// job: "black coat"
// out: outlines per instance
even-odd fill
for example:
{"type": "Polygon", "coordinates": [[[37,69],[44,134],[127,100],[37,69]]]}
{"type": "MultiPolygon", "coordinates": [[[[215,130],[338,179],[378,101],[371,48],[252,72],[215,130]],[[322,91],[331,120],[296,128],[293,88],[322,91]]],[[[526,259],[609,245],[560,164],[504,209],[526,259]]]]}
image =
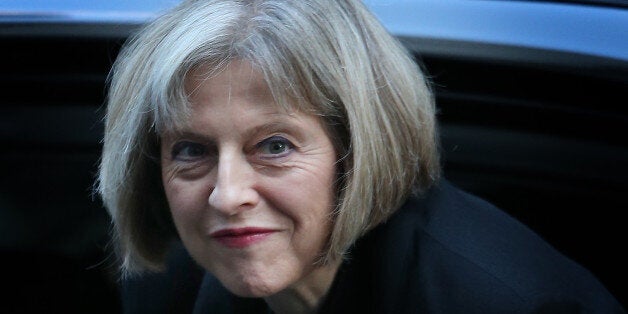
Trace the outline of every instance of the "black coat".
{"type": "MultiPolygon", "coordinates": [[[[348,260],[342,264],[328,295],[321,306],[320,313],[625,313],[620,305],[591,273],[559,253],[529,229],[498,209],[484,201],[461,191],[444,181],[421,199],[410,198],[388,222],[379,226],[360,239],[351,250],[348,260]]],[[[238,298],[229,293],[213,276],[205,274],[193,306],[195,313],[267,313],[268,309],[262,300],[238,298]]],[[[134,301],[133,292],[127,288],[127,309],[134,301]]],[[[173,305],[165,304],[162,310],[172,309],[173,305]]]]}

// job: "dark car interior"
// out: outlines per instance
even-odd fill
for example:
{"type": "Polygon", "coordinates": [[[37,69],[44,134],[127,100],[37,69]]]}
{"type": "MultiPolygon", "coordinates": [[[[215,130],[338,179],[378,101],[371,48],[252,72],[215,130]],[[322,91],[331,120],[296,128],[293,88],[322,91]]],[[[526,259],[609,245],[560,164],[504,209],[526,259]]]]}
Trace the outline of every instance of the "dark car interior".
{"type": "MultiPolygon", "coordinates": [[[[626,225],[624,212],[628,209],[628,144],[626,138],[628,122],[628,62],[619,60],[556,51],[434,39],[404,37],[400,38],[426,70],[433,84],[438,106],[445,177],[462,188],[488,200],[529,226],[562,252],[590,270],[624,306],[628,306],[628,292],[625,288],[628,260],[625,253],[626,225]]],[[[1,313],[119,313],[122,305],[113,249],[109,243],[110,221],[98,197],[92,191],[100,154],[107,75],[121,45],[134,27],[92,24],[39,24],[1,25],[0,32],[0,146],[0,218],[2,273],[8,292],[0,308],[1,313]]],[[[199,271],[190,263],[192,274],[199,271]]]]}

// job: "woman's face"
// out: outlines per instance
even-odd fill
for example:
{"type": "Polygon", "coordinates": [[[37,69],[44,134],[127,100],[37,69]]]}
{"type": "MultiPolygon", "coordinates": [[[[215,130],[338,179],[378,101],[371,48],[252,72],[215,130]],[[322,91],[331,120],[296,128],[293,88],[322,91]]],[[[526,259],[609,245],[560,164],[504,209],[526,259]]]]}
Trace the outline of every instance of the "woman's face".
{"type": "Polygon", "coordinates": [[[202,67],[187,75],[186,89],[190,97],[192,113],[188,125],[183,131],[162,135],[161,154],[162,180],[175,225],[184,244],[196,261],[213,274],[232,292],[241,296],[268,296],[287,288],[310,284],[316,269],[313,265],[324,249],[330,233],[330,218],[334,202],[334,181],[336,177],[336,152],[318,117],[300,112],[287,113],[278,107],[261,75],[246,62],[233,61],[221,74],[204,80],[202,67]]]}

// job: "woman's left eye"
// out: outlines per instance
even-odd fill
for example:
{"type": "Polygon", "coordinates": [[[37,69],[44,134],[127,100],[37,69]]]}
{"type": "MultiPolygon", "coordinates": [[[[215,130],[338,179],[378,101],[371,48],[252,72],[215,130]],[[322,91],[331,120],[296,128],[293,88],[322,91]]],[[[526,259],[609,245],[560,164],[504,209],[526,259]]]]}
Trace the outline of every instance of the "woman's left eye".
{"type": "Polygon", "coordinates": [[[278,157],[286,155],[294,148],[293,144],[285,138],[278,136],[273,136],[273,137],[266,139],[258,144],[256,145],[259,150],[262,154],[274,157],[278,157]]]}

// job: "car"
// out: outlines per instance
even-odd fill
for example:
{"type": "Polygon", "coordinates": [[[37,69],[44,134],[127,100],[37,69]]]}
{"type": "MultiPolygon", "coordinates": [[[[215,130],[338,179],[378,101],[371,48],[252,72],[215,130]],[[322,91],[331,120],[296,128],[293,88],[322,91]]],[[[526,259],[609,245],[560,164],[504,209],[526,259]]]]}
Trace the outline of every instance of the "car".
{"type": "MultiPolygon", "coordinates": [[[[623,241],[628,234],[623,213],[628,207],[628,105],[628,4],[623,1],[375,0],[364,0],[378,18],[406,47],[425,70],[433,86],[437,103],[445,177],[460,187],[490,201],[530,227],[559,250],[593,272],[624,307],[628,306],[628,293],[624,287],[628,258],[622,253],[623,241]]],[[[93,188],[100,153],[108,72],[123,42],[146,21],[175,1],[84,3],[49,2],[47,7],[28,7],[23,3],[9,1],[0,5],[0,95],[0,173],[0,220],[3,278],[8,279],[8,299],[0,307],[2,313],[58,312],[117,313],[126,305],[120,298],[120,290],[175,282],[167,275],[155,275],[147,282],[120,286],[111,244],[109,218],[93,188]]],[[[200,270],[190,261],[180,272],[188,271],[184,288],[194,290],[200,270]]],[[[145,296],[159,304],[171,302],[160,289],[148,289],[145,296]]]]}

